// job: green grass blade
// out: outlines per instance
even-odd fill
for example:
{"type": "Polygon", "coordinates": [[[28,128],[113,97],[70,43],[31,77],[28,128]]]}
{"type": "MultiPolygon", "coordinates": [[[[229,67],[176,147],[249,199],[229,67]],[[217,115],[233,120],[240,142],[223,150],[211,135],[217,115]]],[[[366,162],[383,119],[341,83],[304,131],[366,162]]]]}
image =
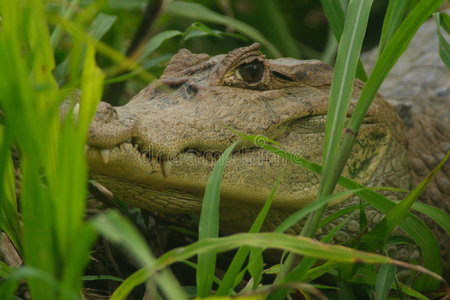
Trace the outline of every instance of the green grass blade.
{"type": "Polygon", "coordinates": [[[10,150],[11,144],[11,140],[9,132],[7,137],[7,133],[4,126],[0,124],[0,161],[5,162],[0,165],[0,231],[5,232],[20,254],[23,250],[21,240],[21,229],[17,207],[15,187],[15,172],[10,150]]]}
{"type": "MultiPolygon", "coordinates": [[[[95,228],[107,238],[114,242],[119,244],[125,248],[142,266],[149,268],[153,267],[155,264],[155,259],[151,253],[144,239],[139,234],[135,228],[124,218],[115,212],[114,211],[96,217],[92,222],[95,228]]],[[[156,276],[156,281],[167,297],[171,299],[187,299],[186,295],[174,277],[167,269],[166,271],[156,276]]],[[[114,299],[125,299],[127,293],[134,287],[130,285],[130,281],[126,281],[121,285],[122,289],[116,294],[114,299]]],[[[136,279],[141,280],[146,280],[149,274],[144,270],[134,275],[132,282],[136,283],[136,279]]]]}
{"type": "Polygon", "coordinates": [[[119,286],[113,293],[111,296],[110,300],[125,300],[135,287],[145,282],[150,276],[151,275],[150,268],[147,267],[139,270],[135,272],[122,282],[119,286]]]}
{"type": "MultiPolygon", "coordinates": [[[[353,88],[357,63],[361,49],[372,1],[351,1],[347,13],[343,33],[339,43],[338,54],[330,90],[324,146],[324,173],[331,173],[332,164],[335,159],[335,151],[338,147],[341,134],[344,128],[344,123],[349,105],[353,88]]],[[[323,189],[327,190],[326,186],[325,182],[323,189]]],[[[337,173],[335,177],[340,176],[337,173]]]]}
{"type": "MultiPolygon", "coordinates": [[[[230,264],[216,293],[217,296],[223,296],[228,295],[233,287],[234,289],[235,280],[239,273],[250,251],[250,247],[241,247],[236,253],[233,258],[232,262],[230,264]]],[[[276,191],[279,185],[279,181],[277,180],[267,200],[256,218],[249,231],[250,233],[254,233],[259,232],[268,213],[272,203],[276,191]]]]}
{"type": "Polygon", "coordinates": [[[341,217],[354,211],[359,209],[360,207],[360,205],[354,205],[352,206],[346,207],[334,213],[323,218],[320,223],[320,228],[321,228],[333,221],[341,217]]]}
{"type": "MultiPolygon", "coordinates": [[[[226,163],[233,150],[238,143],[239,142],[235,142],[224,151],[217,162],[208,180],[205,190],[199,222],[199,240],[212,237],[217,237],[219,230],[219,214],[220,192],[220,187],[226,163]]],[[[211,290],[215,269],[216,258],[214,254],[205,253],[198,256],[197,273],[196,271],[197,283],[197,293],[198,297],[205,297],[209,295],[211,290]]]]}
{"type": "Polygon", "coordinates": [[[389,72],[401,55],[406,49],[414,35],[423,22],[439,7],[443,0],[432,1],[426,0],[421,0],[408,15],[393,36],[387,43],[385,49],[381,54],[376,62],[372,72],[367,81],[362,91],[355,109],[353,112],[348,125],[348,131],[344,136],[337,160],[341,164],[335,169],[342,170],[351,152],[351,150],[356,139],[356,134],[359,130],[370,105],[375,97],[376,93],[389,72]]]}
{"type": "Polygon", "coordinates": [[[291,57],[299,59],[301,58],[299,49],[297,46],[296,42],[291,33],[288,25],[281,11],[278,6],[277,2],[273,0],[259,0],[258,3],[258,8],[261,13],[261,17],[265,19],[268,24],[266,32],[269,37],[269,40],[273,41],[279,48],[283,56],[291,57]]]}
{"type": "Polygon", "coordinates": [[[98,40],[100,40],[110,29],[116,21],[117,17],[113,15],[109,15],[104,13],[100,13],[94,20],[88,30],[88,33],[93,37],[98,40]]]}
{"type": "MultiPolygon", "coordinates": [[[[80,0],[73,0],[65,10],[63,14],[63,18],[67,20],[70,20],[74,15],[79,4],[80,0]]],[[[51,35],[51,44],[52,48],[56,48],[56,47],[60,41],[62,36],[63,36],[63,32],[60,26],[56,26],[51,35]]],[[[64,5],[61,5],[61,7],[64,11],[64,5]]]]}
{"type": "Polygon", "coordinates": [[[450,69],[450,45],[447,41],[447,40],[444,36],[441,29],[443,29],[448,33],[446,34],[450,34],[450,17],[448,14],[442,13],[436,13],[435,15],[435,19],[437,26],[437,31],[439,42],[439,53],[442,60],[449,69],[450,69]]]}
{"type": "Polygon", "coordinates": [[[414,190],[391,210],[386,215],[369,233],[362,238],[361,242],[366,244],[367,250],[372,251],[385,241],[392,232],[400,223],[408,213],[410,208],[430,182],[436,175],[450,156],[450,152],[448,152],[446,156],[414,190]]]}
{"type": "Polygon", "coordinates": [[[354,190],[349,190],[330,195],[324,197],[314,202],[309,204],[303,208],[299,210],[287,218],[280,224],[274,229],[274,232],[283,232],[293,226],[299,221],[309,214],[317,210],[330,202],[330,201],[339,199],[346,198],[357,192],[361,191],[363,189],[358,189],[354,190]]]}
{"type": "Polygon", "coordinates": [[[182,35],[182,32],[177,30],[168,30],[159,33],[152,37],[147,43],[144,47],[142,52],[138,61],[140,61],[145,58],[152,53],[158,48],[162,45],[163,42],[174,37],[182,35]]]}
{"type": "Polygon", "coordinates": [[[352,287],[348,282],[342,280],[338,282],[338,290],[337,292],[339,296],[339,299],[346,300],[358,300],[352,287]]]}
{"type": "Polygon", "coordinates": [[[184,260],[201,253],[215,253],[228,251],[244,245],[255,247],[285,250],[298,254],[323,259],[351,263],[359,262],[370,264],[387,263],[409,268],[423,272],[437,279],[442,280],[440,276],[420,266],[407,263],[395,260],[388,257],[372,253],[364,252],[357,250],[340,246],[325,244],[309,238],[277,233],[242,233],[226,237],[203,239],[185,247],[171,250],[160,257],[155,267],[159,269],[177,261],[184,260]]]}
{"type": "Polygon", "coordinates": [[[421,300],[429,300],[431,299],[422,294],[410,287],[400,282],[398,282],[399,287],[402,292],[409,296],[414,297],[421,300]]]}
{"type": "Polygon", "coordinates": [[[200,4],[196,3],[176,1],[172,1],[167,5],[166,12],[170,14],[199,21],[209,22],[233,27],[239,32],[253,40],[259,42],[269,52],[271,56],[276,58],[282,56],[280,51],[261,34],[258,30],[251,26],[238,20],[219,14],[211,10],[200,4]]]}
{"type": "Polygon", "coordinates": [[[93,219],[92,222],[97,231],[113,242],[122,245],[138,262],[141,266],[152,266],[155,260],[151,254],[146,242],[139,234],[137,231],[129,222],[114,211],[110,211],[93,219]]]}
{"type": "Polygon", "coordinates": [[[145,70],[138,64],[133,60],[124,56],[122,53],[108,45],[96,39],[86,32],[78,24],[56,17],[49,20],[53,23],[58,25],[70,34],[76,39],[82,40],[84,42],[91,45],[95,46],[95,50],[119,65],[107,70],[107,75],[110,76],[116,75],[116,74],[128,69],[134,71],[144,80],[150,82],[156,77],[152,74],[145,70]]]}
{"type": "MultiPolygon", "coordinates": [[[[339,43],[344,29],[345,18],[345,14],[340,1],[330,0],[321,0],[322,7],[329,23],[330,24],[330,28],[339,43]]],[[[367,81],[367,76],[363,65],[359,59],[358,61],[356,75],[357,78],[363,81],[367,81]]]]}
{"type": "Polygon", "coordinates": [[[377,254],[364,252],[357,250],[340,246],[325,244],[309,238],[278,233],[242,233],[219,238],[211,238],[200,240],[187,246],[170,250],[157,259],[155,263],[152,267],[140,270],[135,273],[120,286],[118,290],[125,284],[127,290],[131,290],[131,283],[135,286],[140,284],[155,272],[176,262],[183,261],[191,257],[204,253],[214,253],[225,252],[240,247],[246,246],[263,248],[278,249],[292,252],[300,255],[346,263],[389,264],[410,268],[429,275],[439,280],[443,280],[440,276],[420,266],[399,261],[377,254]]]}
{"type": "MultiPolygon", "coordinates": [[[[367,81],[361,93],[359,100],[347,126],[348,129],[344,135],[336,160],[337,163],[333,170],[340,173],[343,169],[347,160],[350,155],[352,147],[356,140],[356,134],[359,130],[369,107],[383,81],[400,56],[406,49],[408,45],[415,33],[424,21],[442,4],[443,0],[431,1],[425,0],[421,0],[414,8],[405,19],[392,38],[386,45],[385,49],[376,62],[372,72],[367,81]]],[[[418,281],[418,287],[434,288],[437,284],[429,282],[429,278],[422,277],[418,281]]],[[[435,258],[430,258],[429,262],[434,261],[433,266],[440,270],[440,266],[435,265],[435,258]]],[[[426,244],[422,246],[428,247],[426,244]]]]}
{"type": "Polygon", "coordinates": [[[384,19],[383,24],[378,51],[381,53],[384,49],[386,44],[392,37],[404,19],[407,13],[407,11],[411,2],[410,0],[390,0],[388,6],[384,19]]]}
{"type": "MultiPolygon", "coordinates": [[[[400,226],[415,242],[421,249],[423,256],[423,265],[427,268],[437,273],[442,273],[442,266],[440,260],[440,255],[439,246],[431,230],[416,216],[408,212],[407,217],[401,222],[400,226]]],[[[386,214],[395,206],[395,202],[369,189],[365,189],[355,193],[362,199],[381,212],[386,214]]],[[[318,174],[322,174],[322,167],[295,155],[288,153],[269,144],[274,142],[267,138],[267,144],[259,145],[263,148],[290,161],[318,174]]],[[[347,178],[341,176],[338,183],[347,189],[355,189],[364,188],[363,186],[347,178]]],[[[236,132],[245,141],[253,142],[256,136],[246,136],[236,132]]],[[[433,282],[425,282],[430,288],[437,285],[434,280],[433,282]]]]}
{"type": "MultiPolygon", "coordinates": [[[[337,58],[331,86],[328,107],[323,156],[324,173],[327,176],[322,176],[319,188],[319,198],[331,194],[340,175],[340,170],[335,168],[335,164],[339,145],[344,127],[344,124],[352,93],[356,69],[366,28],[371,7],[373,0],[360,1],[351,0],[348,7],[344,29],[339,45],[337,58]]],[[[308,219],[300,234],[310,237],[314,235],[324,211],[325,206],[312,214],[308,219]]]]}
{"type": "MultiPolygon", "coordinates": [[[[306,280],[305,276],[311,276],[312,273],[310,273],[312,267],[313,267],[317,260],[316,258],[308,257],[304,257],[298,265],[287,275],[286,280],[287,282],[296,281],[305,282],[313,280],[312,278],[306,280]]],[[[320,240],[324,243],[329,243],[336,234],[347,224],[351,217],[350,215],[338,224],[320,240]]],[[[315,275],[320,276],[316,269],[315,275]]],[[[322,270],[323,273],[327,272],[322,270]]]]}
{"type": "Polygon", "coordinates": [[[393,283],[394,283],[395,277],[396,267],[393,265],[383,264],[378,271],[376,279],[375,290],[375,300],[383,300],[387,299],[390,290],[393,283]]]}
{"type": "Polygon", "coordinates": [[[449,236],[450,234],[450,215],[444,211],[436,207],[419,202],[417,202],[412,205],[412,209],[413,209],[426,215],[430,218],[440,226],[446,231],[449,236]]]}

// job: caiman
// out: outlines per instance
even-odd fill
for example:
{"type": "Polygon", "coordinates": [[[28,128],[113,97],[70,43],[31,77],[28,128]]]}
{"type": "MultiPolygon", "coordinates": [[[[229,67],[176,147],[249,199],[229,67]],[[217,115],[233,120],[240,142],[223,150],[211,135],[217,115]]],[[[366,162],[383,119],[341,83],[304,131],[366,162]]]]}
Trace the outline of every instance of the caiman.
{"type": "MultiPolygon", "coordinates": [[[[321,163],[328,99],[333,72],[330,66],[317,60],[298,60],[291,58],[267,59],[259,50],[258,43],[220,55],[195,54],[185,49],[180,50],[171,60],[159,80],[155,80],[124,106],[114,107],[104,101],[100,103],[89,132],[87,155],[93,178],[131,205],[158,212],[176,214],[200,212],[204,189],[215,163],[222,152],[240,137],[235,132],[269,138],[281,144],[284,150],[316,163],[321,163]]],[[[432,168],[436,166],[449,147],[450,135],[449,117],[450,73],[439,60],[436,41],[428,41],[436,51],[424,46],[422,40],[429,40],[434,34],[421,32],[393,72],[382,92],[395,102],[394,106],[377,94],[365,118],[343,175],[362,184],[370,186],[385,186],[408,189],[425,177],[432,168]]],[[[246,230],[274,187],[274,182],[279,182],[271,210],[265,225],[266,230],[272,229],[294,211],[315,200],[320,179],[318,175],[260,148],[257,142],[238,144],[227,163],[221,188],[221,229],[227,233],[246,230]]],[[[421,200],[450,211],[450,169],[447,163],[430,186],[421,200]]],[[[341,242],[360,232],[356,216],[337,237],[341,242]]],[[[445,261],[450,262],[450,241],[448,235],[439,231],[445,261]]],[[[351,114],[363,86],[362,82],[355,80],[349,114],[351,114]]],[[[353,197],[330,204],[332,211],[360,201],[353,197]]],[[[376,211],[369,211],[369,219],[374,218],[376,211]]]]}

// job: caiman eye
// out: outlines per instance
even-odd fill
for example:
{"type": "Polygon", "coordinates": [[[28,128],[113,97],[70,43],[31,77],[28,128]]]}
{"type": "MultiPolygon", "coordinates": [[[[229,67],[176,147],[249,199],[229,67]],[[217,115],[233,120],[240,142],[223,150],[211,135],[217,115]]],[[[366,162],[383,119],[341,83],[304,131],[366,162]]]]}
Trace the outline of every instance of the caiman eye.
{"type": "Polygon", "coordinates": [[[248,83],[255,83],[261,80],[263,76],[264,72],[264,68],[263,63],[259,60],[253,60],[252,62],[240,65],[237,70],[236,72],[236,76],[241,79],[248,83]]]}

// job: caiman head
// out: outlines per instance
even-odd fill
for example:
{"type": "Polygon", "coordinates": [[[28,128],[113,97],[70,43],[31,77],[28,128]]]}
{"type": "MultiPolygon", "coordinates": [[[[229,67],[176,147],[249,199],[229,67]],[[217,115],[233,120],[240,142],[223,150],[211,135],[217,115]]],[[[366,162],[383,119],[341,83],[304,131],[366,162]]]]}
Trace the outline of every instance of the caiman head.
{"type": "MultiPolygon", "coordinates": [[[[87,156],[93,177],[125,201],[134,206],[161,212],[178,213],[199,212],[205,186],[215,163],[222,152],[240,137],[234,132],[267,137],[280,143],[284,150],[320,164],[321,158],[329,92],[333,71],[330,66],[315,60],[302,61],[290,58],[266,59],[259,49],[258,43],[225,54],[211,57],[205,54],[194,54],[182,48],[171,60],[160,79],[153,82],[124,106],[117,107],[101,102],[89,132],[87,156]]],[[[221,188],[222,213],[225,219],[238,215],[244,220],[251,207],[259,207],[265,202],[276,181],[280,181],[273,204],[275,210],[293,211],[309,203],[315,198],[319,182],[319,176],[282,158],[270,153],[254,144],[241,143],[235,149],[227,163],[221,188]]],[[[393,108],[377,95],[358,135],[358,141],[345,171],[346,176],[365,184],[405,185],[407,180],[404,141],[401,130],[401,123],[393,108]]],[[[356,81],[350,112],[359,94],[362,84],[356,81]]]]}

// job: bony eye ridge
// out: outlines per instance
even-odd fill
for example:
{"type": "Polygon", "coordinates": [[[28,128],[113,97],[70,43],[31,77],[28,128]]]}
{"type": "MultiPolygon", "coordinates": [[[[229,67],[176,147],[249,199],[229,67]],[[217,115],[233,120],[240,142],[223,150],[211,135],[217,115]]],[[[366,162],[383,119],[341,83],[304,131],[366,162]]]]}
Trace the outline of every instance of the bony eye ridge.
{"type": "Polygon", "coordinates": [[[236,71],[236,76],[240,79],[248,83],[255,83],[261,80],[263,76],[264,71],[264,67],[262,62],[259,60],[254,60],[250,62],[240,65],[236,71]]]}

